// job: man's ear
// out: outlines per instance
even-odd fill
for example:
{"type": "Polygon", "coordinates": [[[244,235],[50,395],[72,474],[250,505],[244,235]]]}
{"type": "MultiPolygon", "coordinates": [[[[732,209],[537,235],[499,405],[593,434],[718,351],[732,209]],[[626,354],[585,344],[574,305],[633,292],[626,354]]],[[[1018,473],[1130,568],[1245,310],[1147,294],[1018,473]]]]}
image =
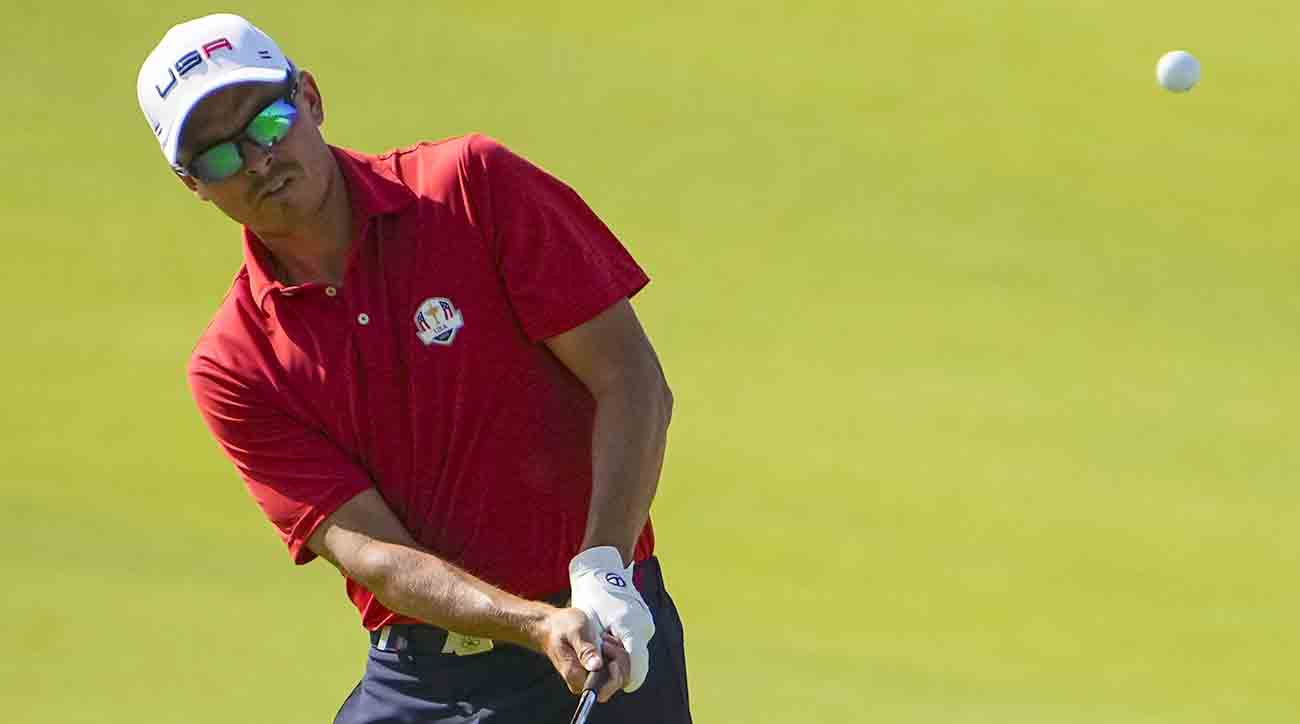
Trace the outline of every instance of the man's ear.
{"type": "Polygon", "coordinates": [[[308,111],[313,121],[318,127],[322,125],[325,119],[322,96],[318,85],[313,76],[310,72],[303,70],[300,77],[300,96],[308,111]]]}
{"type": "Polygon", "coordinates": [[[176,177],[192,192],[202,201],[209,201],[210,199],[204,192],[203,188],[192,177],[176,174],[176,177]]]}

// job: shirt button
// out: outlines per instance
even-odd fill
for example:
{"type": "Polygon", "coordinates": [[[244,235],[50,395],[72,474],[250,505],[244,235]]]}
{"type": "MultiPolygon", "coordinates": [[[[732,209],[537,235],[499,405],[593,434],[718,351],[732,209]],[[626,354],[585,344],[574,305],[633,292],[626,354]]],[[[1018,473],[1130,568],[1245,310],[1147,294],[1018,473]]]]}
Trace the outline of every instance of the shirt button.
{"type": "Polygon", "coordinates": [[[333,286],[328,286],[324,289],[327,296],[333,297],[337,295],[337,289],[333,286]]]}
{"type": "Polygon", "coordinates": [[[360,313],[357,318],[358,323],[362,325],[368,325],[370,319],[368,314],[364,313],[360,313]]]}

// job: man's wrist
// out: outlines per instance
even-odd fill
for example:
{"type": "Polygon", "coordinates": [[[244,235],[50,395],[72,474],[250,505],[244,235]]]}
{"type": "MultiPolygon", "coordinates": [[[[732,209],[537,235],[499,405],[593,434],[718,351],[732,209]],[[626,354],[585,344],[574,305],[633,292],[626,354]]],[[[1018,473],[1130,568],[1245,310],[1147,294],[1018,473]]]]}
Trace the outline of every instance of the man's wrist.
{"type": "Polygon", "coordinates": [[[522,605],[516,610],[507,615],[508,626],[515,634],[511,642],[525,647],[537,652],[545,652],[547,629],[544,622],[555,608],[547,603],[536,601],[524,601],[522,605]]]}
{"type": "Polygon", "coordinates": [[[616,550],[620,559],[620,567],[626,568],[632,564],[634,555],[635,543],[624,545],[603,539],[591,538],[584,541],[579,550],[578,557],[593,549],[608,547],[616,550]]]}

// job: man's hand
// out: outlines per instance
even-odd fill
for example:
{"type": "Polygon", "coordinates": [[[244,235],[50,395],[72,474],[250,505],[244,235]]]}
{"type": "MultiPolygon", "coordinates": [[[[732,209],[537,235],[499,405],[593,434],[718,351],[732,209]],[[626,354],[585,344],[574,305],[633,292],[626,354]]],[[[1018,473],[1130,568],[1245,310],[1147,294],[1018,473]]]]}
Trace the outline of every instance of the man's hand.
{"type": "Polygon", "coordinates": [[[612,545],[586,549],[572,560],[569,567],[572,606],[584,612],[588,619],[587,639],[593,640],[610,633],[630,658],[630,671],[623,690],[628,693],[636,691],[645,680],[649,667],[648,643],[656,630],[649,608],[633,584],[632,567],[623,567],[621,554],[612,545]]]}
{"type": "Polygon", "coordinates": [[[628,654],[618,640],[609,635],[592,637],[588,634],[591,628],[586,614],[575,608],[553,609],[536,628],[536,647],[548,657],[574,695],[581,693],[589,673],[607,667],[610,675],[598,693],[598,701],[605,702],[627,683],[631,669],[628,654]],[[601,648],[599,654],[596,642],[600,642],[601,648]]]}

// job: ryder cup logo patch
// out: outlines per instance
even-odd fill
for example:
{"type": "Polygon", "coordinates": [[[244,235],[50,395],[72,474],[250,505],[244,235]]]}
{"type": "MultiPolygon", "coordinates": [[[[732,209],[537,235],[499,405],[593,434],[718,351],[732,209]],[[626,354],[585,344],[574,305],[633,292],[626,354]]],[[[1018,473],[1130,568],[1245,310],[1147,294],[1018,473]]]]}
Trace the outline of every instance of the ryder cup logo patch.
{"type": "Polygon", "coordinates": [[[457,333],[464,325],[463,315],[448,298],[434,297],[426,300],[420,304],[414,317],[418,337],[425,346],[434,344],[450,345],[457,333]]]}

